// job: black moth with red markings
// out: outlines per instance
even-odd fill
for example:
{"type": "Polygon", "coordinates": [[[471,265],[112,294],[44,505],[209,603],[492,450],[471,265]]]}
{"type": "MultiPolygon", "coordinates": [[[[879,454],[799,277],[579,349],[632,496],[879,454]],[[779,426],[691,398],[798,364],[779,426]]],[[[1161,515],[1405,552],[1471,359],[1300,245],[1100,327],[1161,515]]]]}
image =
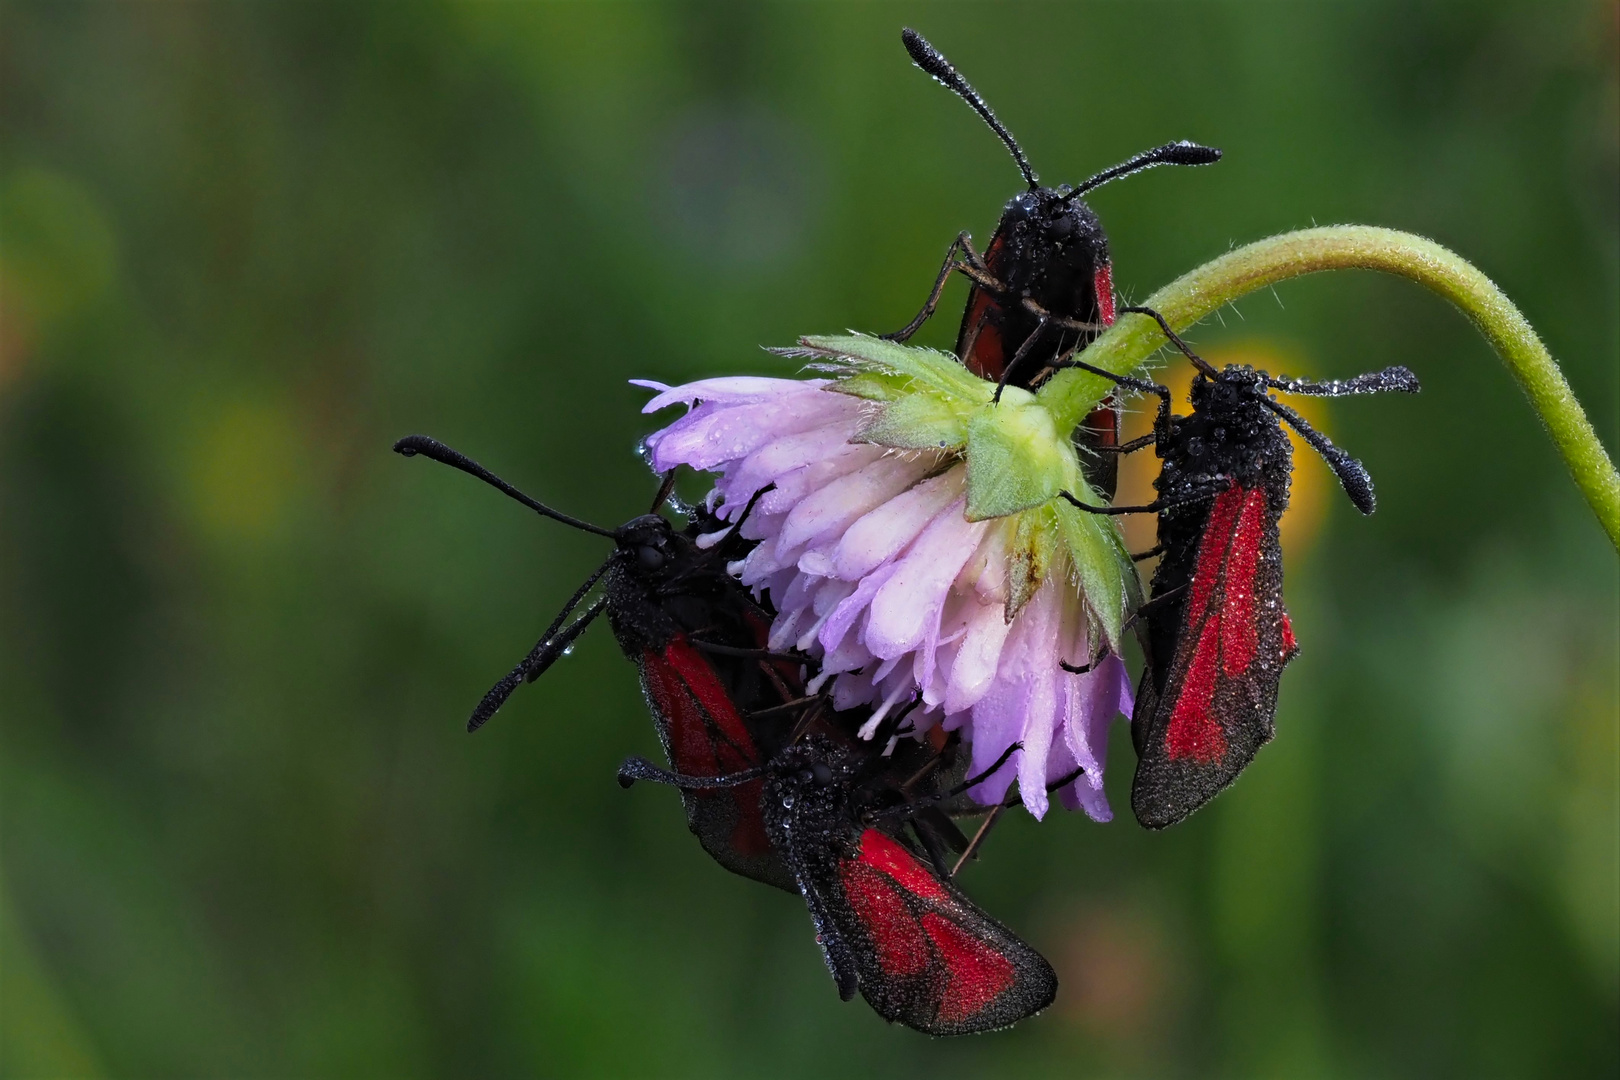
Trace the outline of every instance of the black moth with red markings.
{"type": "MultiPolygon", "coordinates": [[[[943,811],[982,776],[941,790],[957,772],[954,737],[924,742],[901,738],[892,755],[879,752],[898,733],[905,712],[893,714],[873,741],[854,738],[870,711],[833,712],[825,695],[805,696],[805,658],[766,649],[771,613],[724,569],[751,546],[735,528],[717,544],[699,548],[695,536],[725,527],[711,516],[696,516],[684,532],[652,513],[610,531],[570,517],[533,500],[468,458],[426,436],[410,436],[395,445],[401,454],[427,456],[484,480],[545,516],[614,539],[616,550],[579,588],[528,655],[484,696],[467,727],[480,728],[522,682],[537,679],[605,611],[624,654],[636,663],[671,774],[635,758],[620,778],[664,779],[680,787],[690,829],[710,855],[727,870],[804,896],[843,998],[859,989],[880,1015],[931,1034],[965,1034],[1007,1026],[1050,1004],[1057,982],[1046,960],[957,891],[944,861],[947,848],[963,854],[958,869],[987,830],[970,843],[943,811]],[[569,617],[600,582],[603,594],[569,623],[569,617]]],[[[667,479],[654,508],[668,495],[667,479]]]]}
{"type": "MultiPolygon", "coordinates": [[[[974,1034],[1009,1026],[1047,1007],[1056,995],[1056,976],[1045,958],[968,899],[937,866],[904,835],[899,826],[920,809],[962,793],[985,776],[972,777],[945,792],[894,803],[894,765],[837,730],[812,731],[761,766],[727,777],[691,777],[668,773],[637,757],[622,766],[619,781],[653,780],[693,791],[764,781],[762,813],[771,842],[793,874],[812,917],[823,956],[844,1001],[859,992],[880,1016],[935,1036],[974,1034]]],[[[986,774],[1006,764],[1016,744],[986,774]]]]}
{"type": "MultiPolygon", "coordinates": [[[[782,707],[802,697],[801,661],[765,650],[771,617],[725,569],[726,559],[739,557],[735,530],[727,540],[704,551],[696,546],[697,522],[684,534],[658,513],[648,513],[610,531],[559,513],[528,497],[465,456],[425,436],[409,436],[395,444],[397,453],[426,456],[478,477],[545,516],[615,540],[615,551],[578,589],[526,657],[486,693],[468,722],[470,732],[487,722],[522,682],[535,680],[563,655],[598,615],[606,614],[622,651],[637,667],[659,738],[672,767],[695,776],[720,775],[760,764],[785,746],[796,716],[782,707]],[[570,622],[569,617],[600,582],[602,594],[570,622]]],[[[691,791],[682,793],[689,826],[709,854],[728,870],[796,893],[796,884],[769,844],[758,809],[760,784],[731,791],[691,791]]],[[[667,487],[660,492],[654,510],[666,500],[667,487]]]]}
{"type": "MultiPolygon", "coordinates": [[[[1008,201],[984,254],[977,253],[966,230],[952,242],[925,306],[907,326],[885,338],[905,342],[932,315],[951,273],[961,273],[972,282],[956,342],[956,355],[977,376],[1028,389],[1039,383],[1054,369],[1054,361],[1089,343],[1116,318],[1107,234],[1082,196],[1110,181],[1162,164],[1200,166],[1220,160],[1221,151],[1181,140],[1136,155],[1074,187],[1043,188],[1019,145],[978,93],[934,47],[913,30],[904,29],[901,39],[916,65],[967,102],[1007,146],[1029,187],[1008,201]]],[[[1110,446],[1117,443],[1118,411],[1110,404],[1103,404],[1088,417],[1078,432],[1083,446],[1110,446]]],[[[1084,455],[1088,481],[1109,499],[1115,488],[1117,457],[1084,455]]]]}
{"type": "Polygon", "coordinates": [[[1157,511],[1160,561],[1152,578],[1151,596],[1138,615],[1145,624],[1145,666],[1132,719],[1132,738],[1139,758],[1132,789],[1132,809],[1141,825],[1159,829],[1179,822],[1228,786],[1272,737],[1279,679],[1297,646],[1282,595],[1283,572],[1278,523],[1289,502],[1293,450],[1281,424],[1292,426],[1328,463],[1358,511],[1369,515],[1375,508],[1373,486],[1365,468],[1269,393],[1273,389],[1295,394],[1332,397],[1420,389],[1415,374],[1401,366],[1344,380],[1320,382],[1277,377],[1241,364],[1217,369],[1195,354],[1158,313],[1142,307],[1121,310],[1151,316],[1198,370],[1190,390],[1191,415],[1172,416],[1169,389],[1146,381],[1120,377],[1074,360],[1070,363],[1161,398],[1153,434],[1118,448],[1123,452],[1151,444],[1162,461],[1155,502],[1146,507],[1089,508],[1065,492],[1070,503],[1101,512],[1157,511]]]}

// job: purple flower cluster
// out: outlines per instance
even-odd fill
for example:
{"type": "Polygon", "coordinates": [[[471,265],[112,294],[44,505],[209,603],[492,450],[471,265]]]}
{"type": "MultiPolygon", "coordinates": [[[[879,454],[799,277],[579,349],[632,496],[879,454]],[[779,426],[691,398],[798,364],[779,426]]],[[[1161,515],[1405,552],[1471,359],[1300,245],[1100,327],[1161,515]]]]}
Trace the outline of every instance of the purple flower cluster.
{"type": "Polygon", "coordinates": [[[969,521],[964,517],[966,466],[948,451],[899,451],[853,440],[872,420],[872,403],[837,391],[832,381],[740,377],[703,380],[674,388],[642,382],[658,392],[644,412],[684,403],[693,406],[685,416],[647,438],[653,466],[660,471],[681,465],[718,474],[710,505],[722,520],[734,520],[755,493],[772,484],[743,525],[743,536],[760,542],[732,571],[776,606],[772,647],[801,649],[818,660],[837,707],[871,706],[862,737],[872,738],[881,719],[920,697],[907,716],[918,735],[937,725],[962,732],[975,773],[988,767],[1014,742],[1023,743],[1011,766],[1000,769],[970,792],[982,805],[1000,801],[1016,777],[1024,805],[1038,818],[1048,809],[1047,784],[1084,769],[1059,792],[1062,804],[1104,822],[1112,817],[1102,786],[1108,727],[1117,713],[1131,709],[1128,677],[1119,656],[1109,655],[1086,675],[1069,674],[1059,664],[1085,665],[1094,653],[1083,600],[1062,571],[1052,572],[1009,622],[1007,547],[1014,519],[969,521]]]}

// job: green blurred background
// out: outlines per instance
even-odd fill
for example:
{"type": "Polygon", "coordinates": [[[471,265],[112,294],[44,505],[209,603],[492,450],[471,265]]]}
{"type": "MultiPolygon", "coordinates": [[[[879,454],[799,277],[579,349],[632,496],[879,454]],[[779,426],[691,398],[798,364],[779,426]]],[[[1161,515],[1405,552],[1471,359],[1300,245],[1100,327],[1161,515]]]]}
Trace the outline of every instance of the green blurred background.
{"type": "MultiPolygon", "coordinates": [[[[1619,269],[1615,2],[983,5],[91,3],[5,1],[0,20],[0,717],[0,1071],[13,1076],[1613,1076],[1620,1065],[1620,917],[1617,913],[1617,560],[1503,368],[1460,316],[1408,283],[1350,273],[1287,284],[1194,331],[1201,348],[1276,357],[1295,371],[1340,376],[1398,361],[1421,373],[1421,398],[1333,402],[1323,423],[1377,478],[1380,512],[1361,520],[1305,460],[1324,515],[1291,543],[1288,597],[1305,652],[1284,681],[1276,739],[1235,789],[1176,831],[1149,835],[1128,817],[1129,737],[1115,727],[1112,825],[1066,814],[1010,821],[965,878],[968,890],[1054,960],[1063,984],[1055,1008],[1005,1034],[934,1042],[836,1000],[799,901],[719,871],[686,832],[673,792],[614,785],[618,760],[657,749],[630,667],[602,631],[471,738],[464,717],[604,553],[599,540],[545,524],[462,475],[392,456],[390,440],[418,430],[446,439],[566,510],[611,525],[642,510],[654,487],[632,447],[651,426],[628,379],[795,370],[758,350],[804,333],[897,328],[911,315],[959,228],[986,239],[1017,173],[977,118],[908,64],[897,31],[918,26],[981,87],[1049,181],[1076,180],[1150,145],[1185,136],[1226,149],[1216,168],[1156,171],[1097,193],[1123,294],[1136,298],[1231,245],[1317,221],[1389,224],[1438,238],[1492,274],[1540,329],[1610,448],[1616,445],[1619,269]]],[[[921,338],[948,345],[954,311],[921,338]]]]}

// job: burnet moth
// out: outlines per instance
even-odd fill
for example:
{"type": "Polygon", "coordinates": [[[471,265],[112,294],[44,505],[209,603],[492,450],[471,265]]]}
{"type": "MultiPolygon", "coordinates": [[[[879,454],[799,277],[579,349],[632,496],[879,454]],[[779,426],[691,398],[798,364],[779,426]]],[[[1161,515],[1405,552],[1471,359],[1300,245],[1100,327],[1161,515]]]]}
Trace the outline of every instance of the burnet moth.
{"type": "Polygon", "coordinates": [[[1056,974],[1041,955],[968,899],[948,875],[898,829],[904,819],[960,794],[1009,761],[1016,744],[989,770],[932,796],[909,794],[896,803],[895,764],[841,730],[831,726],[814,729],[763,765],[725,777],[692,777],[666,772],[637,757],[627,760],[619,773],[622,785],[649,779],[693,791],[765,781],[761,809],[770,842],[791,871],[810,912],[825,961],[844,1001],[860,992],[879,1016],[933,1036],[972,1034],[1008,1026],[1045,1008],[1056,995],[1056,974]]]}
{"type": "MultiPolygon", "coordinates": [[[[484,696],[467,726],[474,731],[493,715],[521,682],[536,679],[605,611],[624,653],[638,664],[648,702],[673,773],[632,758],[621,772],[621,784],[640,778],[675,783],[681,790],[689,826],[712,857],[726,869],[803,896],[817,925],[818,937],[845,1000],[859,989],[881,1016],[933,1034],[963,1034],[1006,1026],[1050,1004],[1057,982],[1046,960],[965,897],[950,881],[988,830],[967,841],[944,811],[981,776],[941,789],[956,771],[956,738],[937,731],[931,741],[899,740],[892,754],[878,752],[891,735],[903,735],[904,709],[893,714],[873,741],[854,737],[868,712],[834,713],[825,694],[804,695],[804,658],[765,649],[770,613],[724,570],[743,542],[735,526],[719,543],[700,548],[694,537],[723,526],[702,514],[683,532],[655,512],[609,530],[572,518],[530,498],[474,461],[426,436],[410,436],[395,445],[401,454],[427,456],[484,480],[544,516],[615,540],[615,552],[579,588],[528,655],[484,696]],[[600,582],[603,594],[570,622],[570,616],[600,582]],[[946,849],[961,853],[953,869],[946,869],[946,849]]],[[[653,506],[664,504],[668,479],[653,506]]]]}
{"type": "MultiPolygon", "coordinates": [[[[953,240],[926,303],[909,324],[885,338],[905,342],[933,313],[951,274],[964,274],[972,283],[956,341],[956,355],[975,375],[1028,389],[1049,375],[1054,360],[1088,343],[1116,318],[1108,242],[1098,217],[1081,197],[1110,181],[1159,165],[1204,165],[1220,160],[1220,150],[1183,141],[1157,147],[1101,172],[1076,187],[1043,188],[1020,146],[978,93],[930,43],[908,27],[901,38],[915,64],[970,105],[1009,149],[1028,187],[1008,201],[984,254],[977,253],[967,230],[953,240]]],[[[1090,415],[1079,430],[1085,445],[1095,448],[1118,444],[1118,412],[1112,404],[1103,404],[1090,415]]],[[[1114,494],[1118,457],[1105,455],[1086,458],[1088,480],[1109,498],[1114,494]]]]}
{"type": "MultiPolygon", "coordinates": [[[[467,725],[474,732],[490,719],[522,682],[535,680],[565,653],[595,619],[605,613],[623,653],[638,667],[645,695],[666,757],[676,770],[694,776],[716,776],[759,765],[785,746],[797,717],[790,705],[804,696],[799,657],[766,650],[771,615],[725,569],[726,560],[739,557],[737,530],[704,551],[694,541],[699,525],[682,532],[654,511],[610,530],[573,518],[536,501],[465,456],[424,435],[401,438],[394,449],[405,456],[423,455],[476,476],[546,517],[614,540],[615,550],[581,585],[527,655],[483,696],[467,725]],[[575,616],[576,610],[600,583],[600,595],[575,616]]],[[[797,893],[795,881],[769,843],[759,811],[760,783],[730,789],[688,790],[682,793],[689,826],[707,852],[727,870],[797,893]]],[[[652,507],[656,511],[670,495],[667,479],[652,507]]]]}
{"type": "Polygon", "coordinates": [[[1376,507],[1372,483],[1366,469],[1269,392],[1331,397],[1420,389],[1415,374],[1399,366],[1349,379],[1319,382],[1273,376],[1242,364],[1216,369],[1193,352],[1156,311],[1128,306],[1120,311],[1151,316],[1198,371],[1190,387],[1190,415],[1172,416],[1169,389],[1147,381],[1114,375],[1075,359],[1064,362],[1105,376],[1120,385],[1160,397],[1153,433],[1116,448],[1122,453],[1152,445],[1161,462],[1156,501],[1143,507],[1092,507],[1063,492],[1073,505],[1098,513],[1157,512],[1159,563],[1152,578],[1150,598],[1137,613],[1144,626],[1146,664],[1136,697],[1131,734],[1139,758],[1132,789],[1132,809],[1142,826],[1159,829],[1179,822],[1228,786],[1272,737],[1280,673],[1298,649],[1282,596],[1283,572],[1278,523],[1288,504],[1293,457],[1284,422],[1325,459],[1358,511],[1369,515],[1376,507]]]}

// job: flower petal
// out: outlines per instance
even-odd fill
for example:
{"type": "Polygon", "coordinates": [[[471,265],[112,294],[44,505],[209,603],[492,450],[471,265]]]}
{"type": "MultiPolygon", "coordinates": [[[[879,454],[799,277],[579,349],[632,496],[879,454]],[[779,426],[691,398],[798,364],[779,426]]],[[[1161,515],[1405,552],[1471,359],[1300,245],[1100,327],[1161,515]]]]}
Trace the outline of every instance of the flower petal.
{"type": "Polygon", "coordinates": [[[642,410],[644,414],[655,412],[674,404],[701,401],[731,404],[753,403],[821,389],[829,385],[832,380],[804,380],[738,376],[700,380],[672,388],[651,380],[630,380],[632,385],[660,390],[659,394],[645,404],[642,410]]]}
{"type": "Polygon", "coordinates": [[[973,707],[989,690],[999,667],[1001,652],[1010,628],[1004,617],[1004,610],[1000,604],[983,604],[975,612],[957,649],[943,705],[949,714],[973,707]]]}
{"type": "Polygon", "coordinates": [[[817,393],[784,395],[772,400],[721,408],[708,401],[698,406],[687,415],[646,440],[656,470],[663,471],[681,464],[698,469],[711,469],[747,455],[775,439],[847,418],[850,399],[841,394],[817,393]]]}
{"type": "Polygon", "coordinates": [[[938,515],[900,559],[894,574],[874,598],[866,629],[866,643],[876,655],[887,658],[918,647],[926,635],[928,622],[939,617],[946,595],[959,570],[975,550],[987,523],[966,521],[962,513],[966,502],[959,499],[938,515]]]}
{"type": "Polygon", "coordinates": [[[789,514],[782,527],[780,545],[786,548],[799,548],[834,530],[841,532],[853,521],[912,487],[926,467],[923,462],[889,454],[826,484],[800,501],[789,514]]]}
{"type": "Polygon", "coordinates": [[[925,480],[864,515],[845,532],[832,558],[836,575],[847,580],[856,580],[897,555],[933,520],[952,502],[962,497],[965,481],[965,468],[953,468],[938,476],[925,480]]]}

